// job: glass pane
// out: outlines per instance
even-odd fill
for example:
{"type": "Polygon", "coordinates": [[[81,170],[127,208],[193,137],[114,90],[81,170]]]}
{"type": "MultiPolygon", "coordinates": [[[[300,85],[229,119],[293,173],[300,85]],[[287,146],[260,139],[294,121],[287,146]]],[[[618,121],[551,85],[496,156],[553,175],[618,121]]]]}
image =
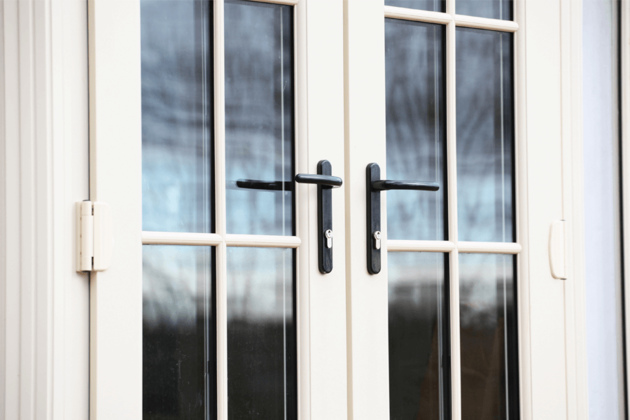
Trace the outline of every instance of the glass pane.
{"type": "Polygon", "coordinates": [[[506,20],[513,20],[513,0],[456,0],[456,14],[465,15],[506,20]]]}
{"type": "Polygon", "coordinates": [[[516,291],[515,276],[515,257],[510,255],[478,254],[460,254],[460,309],[462,420],[497,419],[519,419],[516,291]]]}
{"type": "Polygon", "coordinates": [[[448,306],[447,292],[445,283],[447,262],[446,254],[430,253],[388,253],[389,280],[389,352],[390,394],[390,416],[391,420],[404,419],[439,419],[450,418],[450,360],[448,306]]]}
{"type": "Polygon", "coordinates": [[[215,417],[215,371],[207,371],[214,366],[215,355],[212,285],[212,251],[210,247],[172,246],[143,246],[143,416],[144,420],[206,419],[215,417]]]}
{"type": "Polygon", "coordinates": [[[294,251],[290,249],[256,248],[228,248],[227,302],[228,330],[228,415],[230,419],[297,419],[297,378],[294,282],[294,251]]]}
{"type": "Polygon", "coordinates": [[[435,182],[441,186],[438,192],[422,191],[387,191],[388,225],[388,238],[395,239],[441,240],[446,238],[445,212],[446,192],[445,156],[446,152],[445,119],[445,27],[438,25],[391,19],[386,19],[385,29],[386,83],[386,115],[387,179],[435,182]]]}
{"type": "Polygon", "coordinates": [[[212,231],[212,137],[211,46],[208,3],[190,0],[167,1],[161,0],[141,0],[142,120],[143,229],[153,231],[208,232],[212,231]]]}
{"type": "Polygon", "coordinates": [[[416,9],[432,11],[445,12],[445,0],[385,0],[385,5],[393,6],[416,9]]]}
{"type": "Polygon", "coordinates": [[[225,4],[225,88],[226,134],[227,220],[228,233],[293,235],[293,140],[294,136],[293,75],[293,9],[289,6],[229,0],[225,4]],[[274,183],[275,187],[269,187],[269,183],[274,183]]]}
{"type": "Polygon", "coordinates": [[[507,242],[514,241],[514,119],[512,34],[464,28],[457,28],[456,44],[457,50],[456,64],[457,135],[458,208],[459,240],[507,242]]]}

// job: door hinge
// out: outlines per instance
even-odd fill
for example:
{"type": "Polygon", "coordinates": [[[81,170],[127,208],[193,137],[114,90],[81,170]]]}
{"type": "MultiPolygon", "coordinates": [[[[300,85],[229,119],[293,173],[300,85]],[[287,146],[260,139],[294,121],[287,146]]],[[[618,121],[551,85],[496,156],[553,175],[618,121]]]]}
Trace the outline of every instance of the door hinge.
{"type": "Polygon", "coordinates": [[[113,246],[112,224],[110,208],[107,203],[99,202],[84,201],[76,203],[76,210],[77,266],[76,270],[79,272],[92,271],[104,271],[110,266],[113,246]]]}
{"type": "Polygon", "coordinates": [[[561,280],[567,280],[567,268],[566,261],[567,263],[566,253],[567,249],[565,220],[557,220],[552,223],[550,231],[549,244],[549,248],[550,268],[553,278],[561,280]]]}

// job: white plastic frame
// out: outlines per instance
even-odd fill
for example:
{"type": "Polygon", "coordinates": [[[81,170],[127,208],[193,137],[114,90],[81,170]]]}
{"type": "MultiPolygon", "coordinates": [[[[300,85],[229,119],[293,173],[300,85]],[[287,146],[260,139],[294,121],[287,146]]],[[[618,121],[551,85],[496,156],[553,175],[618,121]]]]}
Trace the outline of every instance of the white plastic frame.
{"type": "MultiPolygon", "coordinates": [[[[227,419],[227,246],[297,248],[298,352],[298,407],[300,418],[346,418],[346,380],[337,373],[346,371],[345,318],[343,187],[333,193],[335,228],[335,270],[324,277],[317,271],[316,188],[300,184],[296,190],[296,236],[233,235],[226,232],[225,162],[224,45],[223,0],[214,0],[214,152],[216,233],[141,232],[140,40],[140,0],[92,0],[90,4],[91,136],[92,199],[108,201],[112,208],[116,246],[111,269],[92,276],[92,328],[91,419],[116,418],[140,418],[142,414],[142,270],[141,245],[146,244],[204,245],[216,247],[217,357],[217,383],[218,419],[227,419]],[[118,92],[125,92],[125,105],[121,106],[118,92]]],[[[342,37],[342,1],[274,0],[267,2],[294,6],[295,32],[296,172],[315,173],[318,160],[329,159],[338,172],[343,171],[343,82],[343,46],[334,42],[342,37]]]]}
{"type": "MultiPolygon", "coordinates": [[[[383,48],[383,16],[445,25],[447,49],[447,123],[449,202],[449,241],[387,241],[388,251],[429,251],[450,253],[451,297],[452,413],[455,420],[461,419],[459,344],[458,252],[518,254],[519,364],[521,414],[523,419],[580,418],[585,412],[585,367],[583,355],[581,314],[582,276],[573,253],[579,246],[570,244],[566,252],[569,282],[552,279],[549,261],[549,235],[553,222],[567,219],[572,227],[576,212],[574,182],[575,142],[581,140],[581,2],[568,0],[515,2],[515,22],[455,15],[455,0],[446,0],[446,14],[385,6],[382,1],[346,0],[346,155],[348,245],[348,273],[349,401],[351,418],[384,418],[388,415],[387,386],[387,327],[386,254],[382,272],[374,277],[365,274],[365,258],[359,255],[362,250],[353,251],[354,242],[362,243],[363,221],[358,219],[364,190],[362,172],[368,162],[377,161],[384,168],[384,62],[379,53],[383,48]],[[456,153],[454,39],[456,26],[514,32],[515,55],[517,244],[459,242],[457,238],[456,153]],[[370,45],[375,54],[362,49],[364,44],[370,45]]],[[[386,205],[383,199],[382,210],[385,214],[386,205]]]]}

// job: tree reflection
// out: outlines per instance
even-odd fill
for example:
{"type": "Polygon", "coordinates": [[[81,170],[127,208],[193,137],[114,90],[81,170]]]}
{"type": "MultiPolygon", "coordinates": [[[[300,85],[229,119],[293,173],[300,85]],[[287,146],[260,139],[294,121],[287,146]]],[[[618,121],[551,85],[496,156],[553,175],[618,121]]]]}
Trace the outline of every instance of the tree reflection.
{"type": "Polygon", "coordinates": [[[514,200],[514,130],[512,54],[512,35],[489,31],[457,28],[457,129],[458,236],[460,240],[510,242],[514,240],[514,220],[513,216],[514,200]]]}

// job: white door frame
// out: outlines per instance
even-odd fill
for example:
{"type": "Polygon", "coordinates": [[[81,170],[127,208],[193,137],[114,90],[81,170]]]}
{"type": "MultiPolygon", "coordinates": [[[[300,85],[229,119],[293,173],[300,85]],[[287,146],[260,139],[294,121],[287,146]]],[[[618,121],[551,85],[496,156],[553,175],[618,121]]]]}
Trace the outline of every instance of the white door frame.
{"type": "MultiPolygon", "coordinates": [[[[37,417],[84,419],[88,403],[87,357],[88,319],[86,276],[74,273],[74,202],[87,198],[86,115],[88,92],[86,77],[86,5],[83,1],[23,0],[0,3],[0,57],[0,132],[2,137],[0,175],[0,231],[6,240],[0,251],[0,270],[8,282],[0,284],[0,379],[0,409],[7,419],[37,413],[37,417]]],[[[581,71],[581,2],[573,0],[517,2],[520,30],[517,49],[527,50],[527,62],[519,59],[518,68],[534,73],[541,83],[525,83],[522,77],[517,86],[519,104],[528,97],[527,122],[518,129],[541,141],[552,136],[562,136],[564,185],[563,210],[557,215],[570,221],[568,262],[569,280],[564,283],[566,328],[567,414],[559,418],[586,418],[586,365],[584,339],[583,271],[578,262],[583,248],[581,236],[581,71]],[[560,86],[562,98],[548,105],[560,119],[555,119],[533,105],[534,98],[545,97],[560,86]],[[534,71],[532,60],[553,62],[552,70],[534,71]],[[550,73],[555,78],[551,83],[543,81],[550,73]]],[[[125,35],[117,30],[96,30],[114,4],[129,8],[130,15],[116,15],[118,29],[139,12],[128,2],[93,0],[92,5],[104,8],[90,23],[93,73],[116,71],[130,56],[118,56],[116,61],[103,59],[108,42],[123,41],[139,49],[139,35],[125,35]]],[[[117,261],[110,271],[100,274],[99,296],[91,302],[96,316],[109,301],[121,306],[133,296],[121,295],[117,289],[129,273],[117,261]]],[[[131,382],[131,393],[119,394],[119,389],[102,390],[91,398],[92,410],[103,410],[103,419],[131,406],[128,401],[141,400],[137,383],[131,382]]],[[[122,113],[106,117],[100,105],[92,122],[94,133],[116,144],[138,133],[123,129],[129,122],[122,113]],[[108,119],[121,125],[116,132],[101,126],[108,119]]],[[[528,385],[535,418],[552,418],[544,412],[545,392],[554,386],[544,377],[534,377],[528,385]]],[[[127,359],[107,360],[103,351],[116,345],[107,339],[98,339],[101,329],[95,333],[95,351],[91,354],[93,367],[111,367],[120,373],[127,359]]],[[[545,351],[545,334],[557,332],[533,315],[529,325],[521,325],[521,331],[528,331],[535,355],[545,351]]],[[[128,203],[114,208],[117,241],[137,241],[123,230],[139,226],[139,214],[122,214],[128,203]]],[[[140,72],[120,74],[118,82],[96,84],[89,96],[118,92],[140,72]]],[[[547,228],[538,228],[521,245],[543,250],[548,234],[547,228]]],[[[137,98],[119,102],[119,111],[129,111],[128,118],[139,115],[137,98]]],[[[113,191],[101,181],[95,181],[94,198],[106,200],[113,191]]],[[[139,326],[134,324],[121,332],[137,350],[139,326]]],[[[528,148],[528,163],[534,168],[544,165],[545,158],[528,148]]],[[[128,185],[131,202],[139,200],[140,187],[134,182],[128,185]]],[[[546,292],[540,276],[529,294],[546,292]]],[[[544,278],[549,267],[541,265],[529,273],[533,277],[539,270],[544,278]]],[[[529,204],[530,219],[544,204],[529,204]]],[[[353,122],[346,123],[346,136],[353,136],[353,122]]],[[[623,56],[626,75],[629,67],[627,50],[623,56]]],[[[353,0],[345,0],[344,9],[352,8],[353,0]]],[[[349,233],[364,239],[355,227],[349,233]]],[[[624,171],[630,158],[626,147],[624,171]]],[[[133,410],[118,418],[134,417],[133,410]]],[[[354,181],[346,174],[346,188],[354,181]]],[[[96,171],[107,171],[98,161],[96,171]]],[[[627,86],[623,103],[629,103],[627,86]]],[[[628,4],[624,4],[624,16],[628,17],[628,4]]],[[[628,39],[628,28],[624,29],[624,40],[628,39]]],[[[140,153],[133,146],[128,153],[140,153]]],[[[124,172],[122,164],[113,169],[124,172]]],[[[139,290],[131,290],[138,299],[139,290]]],[[[630,195],[626,184],[625,197],[630,195]]],[[[522,365],[528,371],[532,365],[522,365]]]]}
{"type": "Polygon", "coordinates": [[[89,363],[89,285],[87,275],[75,273],[75,227],[73,203],[88,198],[87,39],[86,2],[77,0],[52,1],[11,0],[0,2],[0,411],[0,419],[84,419],[88,415],[89,363]]]}

